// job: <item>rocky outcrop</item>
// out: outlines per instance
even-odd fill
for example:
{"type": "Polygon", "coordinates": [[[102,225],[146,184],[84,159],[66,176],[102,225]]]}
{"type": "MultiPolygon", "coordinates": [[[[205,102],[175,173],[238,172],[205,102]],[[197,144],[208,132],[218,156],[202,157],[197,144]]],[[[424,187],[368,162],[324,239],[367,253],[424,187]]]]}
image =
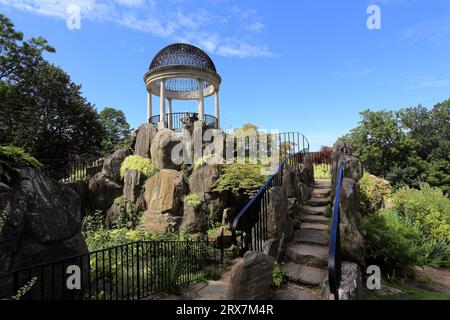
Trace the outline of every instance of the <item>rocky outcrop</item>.
{"type": "Polygon", "coordinates": [[[185,194],[187,194],[187,186],[183,178],[182,173],[177,171],[164,169],[160,171],[147,180],[145,184],[144,196],[148,211],[157,214],[163,214],[168,213],[174,216],[183,216],[183,208],[182,199],[185,194]]]}
{"type": "Polygon", "coordinates": [[[300,181],[307,185],[313,185],[314,183],[314,175],[313,164],[311,160],[312,159],[306,158],[303,162],[300,167],[300,181]]]}
{"type": "Polygon", "coordinates": [[[55,259],[87,252],[86,245],[80,231],[81,227],[81,202],[77,194],[73,189],[55,181],[30,168],[22,170],[12,189],[1,188],[0,197],[0,207],[10,208],[2,211],[3,226],[0,230],[0,273],[33,264],[55,259]]]}
{"type": "Polygon", "coordinates": [[[266,300],[270,298],[272,294],[271,284],[272,282],[272,274],[274,266],[274,258],[263,253],[248,251],[240,261],[235,264],[231,271],[231,277],[229,287],[224,299],[227,300],[266,300]]]}
{"type": "Polygon", "coordinates": [[[124,177],[124,181],[123,194],[126,199],[135,203],[141,195],[143,190],[143,186],[145,179],[144,175],[140,172],[136,170],[127,170],[124,177]]]}
{"type": "Polygon", "coordinates": [[[269,198],[270,200],[268,208],[268,222],[267,220],[268,236],[267,234],[268,239],[280,239],[284,236],[285,241],[288,242],[292,239],[293,235],[294,229],[293,223],[288,211],[288,204],[286,195],[285,191],[283,187],[273,187],[269,192],[269,198]]]}
{"type": "Polygon", "coordinates": [[[190,235],[195,237],[199,237],[204,234],[205,234],[208,229],[208,216],[206,211],[204,210],[203,205],[196,206],[188,203],[184,203],[184,213],[182,223],[180,229],[181,233],[185,235],[190,235]]]}
{"type": "Polygon", "coordinates": [[[176,146],[180,143],[180,138],[172,131],[168,129],[160,129],[156,134],[152,140],[150,149],[151,153],[151,158],[153,163],[157,169],[167,169],[180,170],[182,164],[177,164],[173,163],[172,158],[172,152],[176,146]]]}
{"type": "MultiPolygon", "coordinates": [[[[361,299],[362,289],[362,280],[360,268],[357,264],[349,262],[343,262],[341,269],[341,280],[339,290],[338,289],[339,300],[357,300],[361,299]]],[[[329,289],[328,279],[327,279],[323,288],[322,293],[322,298],[325,300],[333,300],[334,296],[329,289]]]]}
{"type": "Polygon", "coordinates": [[[143,198],[144,198],[147,210],[144,213],[142,219],[144,228],[148,231],[164,234],[171,230],[178,230],[183,214],[183,205],[182,200],[188,189],[183,177],[182,173],[174,170],[163,169],[147,180],[145,184],[143,198]]]}
{"type": "Polygon", "coordinates": [[[198,195],[202,200],[206,200],[206,195],[210,193],[212,188],[215,183],[220,177],[220,170],[218,166],[214,165],[205,165],[200,168],[194,171],[189,178],[189,184],[190,192],[198,195]]]}
{"type": "Polygon", "coordinates": [[[121,165],[127,156],[131,155],[131,150],[127,149],[121,149],[116,151],[111,155],[108,156],[104,161],[102,170],[102,174],[116,183],[121,184],[122,182],[122,178],[120,175],[120,169],[121,165]]]}
{"type": "Polygon", "coordinates": [[[358,227],[361,218],[360,211],[360,196],[359,181],[362,177],[363,171],[360,160],[351,156],[351,149],[349,145],[343,141],[339,141],[333,146],[332,161],[332,190],[331,194],[333,200],[336,190],[338,175],[339,164],[343,161],[344,175],[340,195],[341,217],[341,247],[343,258],[350,261],[363,265],[364,249],[363,238],[359,232],[358,227]]]}
{"type": "Polygon", "coordinates": [[[71,188],[77,193],[80,198],[81,202],[81,207],[86,210],[90,211],[89,192],[89,181],[85,180],[78,180],[76,181],[66,182],[65,185],[71,188]]]}
{"type": "Polygon", "coordinates": [[[142,219],[142,227],[147,231],[162,235],[172,232],[178,231],[180,223],[181,223],[182,217],[176,217],[169,214],[168,213],[164,214],[155,213],[148,210],[143,213],[142,219]]]}
{"type": "Polygon", "coordinates": [[[142,124],[136,132],[136,140],[134,146],[134,154],[146,158],[150,158],[151,154],[150,150],[151,150],[152,141],[158,131],[156,126],[149,124],[142,124]]]}
{"type": "Polygon", "coordinates": [[[122,185],[115,182],[106,177],[101,173],[99,173],[90,179],[89,184],[89,200],[90,208],[94,210],[102,210],[106,211],[111,207],[113,203],[116,198],[122,195],[123,188],[122,185]]]}

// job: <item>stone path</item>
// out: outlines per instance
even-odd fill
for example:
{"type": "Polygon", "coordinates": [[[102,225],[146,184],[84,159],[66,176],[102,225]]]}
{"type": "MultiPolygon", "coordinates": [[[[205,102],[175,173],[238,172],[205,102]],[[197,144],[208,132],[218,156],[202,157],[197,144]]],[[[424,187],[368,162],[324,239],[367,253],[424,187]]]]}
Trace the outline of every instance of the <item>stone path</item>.
{"type": "Polygon", "coordinates": [[[289,282],[285,292],[276,293],[279,299],[283,298],[297,300],[303,300],[320,299],[319,294],[319,290],[327,276],[327,270],[329,227],[331,219],[324,216],[326,210],[330,203],[331,180],[316,180],[312,196],[306,205],[302,207],[302,222],[300,226],[300,230],[296,231],[293,242],[287,248],[284,267],[288,274],[288,278],[289,282]]]}
{"type": "Polygon", "coordinates": [[[229,270],[221,274],[221,279],[214,281],[210,280],[205,287],[198,291],[197,296],[193,299],[198,300],[223,300],[228,288],[230,280],[231,273],[229,270]]]}

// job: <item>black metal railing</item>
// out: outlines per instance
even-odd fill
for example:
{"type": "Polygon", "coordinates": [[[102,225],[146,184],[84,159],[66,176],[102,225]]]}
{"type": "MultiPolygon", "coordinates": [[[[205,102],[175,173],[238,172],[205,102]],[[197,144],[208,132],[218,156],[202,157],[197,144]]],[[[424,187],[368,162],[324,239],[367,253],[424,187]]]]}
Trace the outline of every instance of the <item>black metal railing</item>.
{"type": "MultiPolygon", "coordinates": [[[[171,129],[175,131],[181,131],[184,123],[185,113],[166,113],[165,116],[165,127],[169,129],[169,118],[171,121],[171,129]]],[[[204,121],[207,127],[212,128],[217,128],[218,120],[215,116],[204,114],[204,121]]],[[[160,121],[160,115],[156,115],[149,118],[149,123],[153,124],[153,125],[157,126],[160,121]]],[[[191,123],[197,120],[198,115],[194,113],[190,113],[191,123]]]]}
{"type": "Polygon", "coordinates": [[[44,165],[43,173],[52,178],[58,181],[63,182],[71,182],[88,179],[98,173],[102,171],[103,163],[103,159],[48,159],[40,160],[44,165]]]}
{"type": "Polygon", "coordinates": [[[9,273],[0,277],[0,299],[57,300],[139,300],[158,292],[175,290],[175,287],[185,285],[195,281],[204,279],[205,266],[221,263],[223,259],[223,246],[219,242],[197,241],[142,241],[96,251],[59,260],[36,265],[9,273]]]}
{"type": "Polygon", "coordinates": [[[334,300],[339,300],[339,288],[341,280],[341,255],[340,232],[340,195],[343,177],[343,162],[340,162],[339,167],[335,196],[334,200],[332,221],[329,239],[328,267],[328,275],[330,292],[334,295],[334,300]]]}
{"type": "Polygon", "coordinates": [[[286,166],[298,166],[302,163],[307,150],[302,150],[285,158],[280,164],[273,175],[269,177],[257,193],[243,209],[239,213],[233,221],[232,230],[233,241],[239,248],[241,255],[247,251],[263,251],[264,244],[268,239],[268,211],[271,200],[270,193],[271,189],[278,186],[282,186],[282,179],[284,170],[286,166]]]}
{"type": "Polygon", "coordinates": [[[285,132],[283,133],[279,133],[279,147],[280,159],[284,159],[301,151],[308,152],[310,147],[308,139],[302,134],[297,132],[285,132]]]}

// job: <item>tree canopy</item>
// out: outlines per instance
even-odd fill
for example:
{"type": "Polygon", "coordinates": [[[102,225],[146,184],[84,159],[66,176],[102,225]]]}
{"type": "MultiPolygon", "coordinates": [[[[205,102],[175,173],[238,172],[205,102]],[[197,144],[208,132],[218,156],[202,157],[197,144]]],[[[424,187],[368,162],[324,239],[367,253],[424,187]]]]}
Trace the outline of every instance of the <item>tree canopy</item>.
{"type": "Polygon", "coordinates": [[[417,189],[422,181],[434,186],[440,187],[446,194],[450,194],[450,100],[446,100],[430,109],[421,106],[406,108],[396,111],[376,111],[366,110],[361,113],[362,119],[359,125],[342,138],[351,144],[355,155],[360,158],[365,168],[371,173],[389,180],[396,187],[408,185],[417,189]]]}
{"type": "Polygon", "coordinates": [[[122,111],[107,108],[99,115],[93,106],[82,96],[81,86],[74,83],[66,72],[45,60],[42,53],[47,52],[52,53],[56,51],[50,46],[44,38],[32,38],[28,40],[23,40],[23,34],[15,30],[12,22],[6,17],[0,14],[0,144],[11,144],[22,148],[38,159],[44,161],[48,159],[66,159],[76,157],[90,158],[102,155],[125,143],[130,133],[129,126],[122,111]]]}
{"type": "Polygon", "coordinates": [[[123,111],[108,107],[106,107],[99,113],[100,120],[104,128],[106,135],[102,143],[102,149],[104,154],[109,154],[120,148],[125,148],[130,146],[131,140],[131,133],[130,126],[127,121],[125,115],[123,111]]]}

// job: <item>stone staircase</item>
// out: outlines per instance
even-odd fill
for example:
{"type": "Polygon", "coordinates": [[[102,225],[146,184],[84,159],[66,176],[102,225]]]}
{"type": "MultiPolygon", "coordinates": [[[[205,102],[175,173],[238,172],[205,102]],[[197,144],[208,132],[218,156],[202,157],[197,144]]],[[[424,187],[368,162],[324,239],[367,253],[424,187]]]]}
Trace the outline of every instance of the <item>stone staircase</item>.
{"type": "Polygon", "coordinates": [[[284,267],[288,274],[289,282],[302,286],[306,286],[314,291],[320,287],[327,276],[329,226],[331,219],[324,216],[326,210],[330,203],[331,180],[316,180],[311,198],[306,205],[302,207],[302,222],[300,226],[300,230],[296,231],[293,242],[287,248],[284,267]]]}

